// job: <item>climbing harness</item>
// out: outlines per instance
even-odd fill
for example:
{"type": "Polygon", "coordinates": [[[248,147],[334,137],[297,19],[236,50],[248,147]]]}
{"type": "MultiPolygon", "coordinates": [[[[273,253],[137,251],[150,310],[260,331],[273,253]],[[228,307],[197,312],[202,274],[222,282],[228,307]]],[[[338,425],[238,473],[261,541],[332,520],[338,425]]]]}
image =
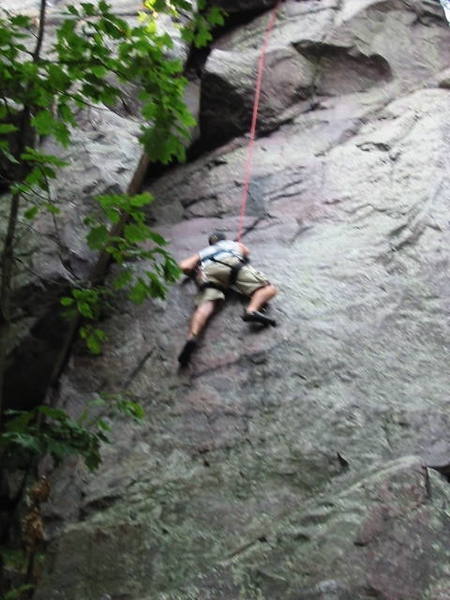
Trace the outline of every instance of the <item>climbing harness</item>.
{"type": "Polygon", "coordinates": [[[211,288],[216,289],[220,291],[225,294],[227,292],[227,288],[218,284],[214,282],[213,282],[208,281],[201,283],[197,286],[200,291],[206,290],[204,289],[211,288]]]}
{"type": "MultiPolygon", "coordinates": [[[[248,263],[248,260],[237,255],[229,251],[220,250],[211,256],[207,257],[206,261],[211,261],[215,263],[221,264],[225,266],[230,269],[230,273],[227,287],[231,287],[236,281],[238,277],[239,272],[244,265],[248,263]],[[222,254],[226,254],[225,253],[232,257],[236,258],[239,262],[233,265],[222,261],[214,257],[218,254],[222,254]]],[[[200,289],[204,289],[208,287],[216,288],[223,292],[225,292],[227,288],[218,284],[206,281],[199,284],[200,289]]]]}
{"type": "MultiPolygon", "coordinates": [[[[250,139],[247,150],[247,156],[245,165],[242,196],[241,207],[237,239],[238,243],[241,239],[243,231],[243,224],[248,196],[253,167],[253,160],[254,146],[256,134],[256,128],[259,110],[262,83],[265,66],[265,58],[268,45],[271,34],[276,21],[277,13],[282,0],[278,0],[271,13],[266,29],[263,44],[261,48],[258,64],[255,92],[250,133],[250,139]]],[[[447,2],[449,0],[440,0],[447,2]]]]}
{"type": "Polygon", "coordinates": [[[232,250],[228,248],[220,248],[210,255],[206,255],[205,257],[201,259],[201,264],[206,263],[209,261],[218,262],[222,262],[218,260],[219,259],[214,258],[223,254],[237,258],[241,261],[241,257],[232,250]]]}
{"type": "Polygon", "coordinates": [[[247,262],[246,260],[239,257],[235,255],[232,255],[238,258],[239,262],[234,265],[229,264],[214,258],[215,257],[209,258],[214,262],[224,265],[230,269],[230,272],[228,284],[229,287],[233,285],[236,281],[240,270],[247,262]]]}
{"type": "MultiPolygon", "coordinates": [[[[200,265],[203,268],[211,262],[221,264],[228,268],[230,271],[228,282],[228,287],[232,286],[236,281],[240,270],[244,265],[248,263],[248,259],[237,253],[233,247],[236,243],[223,240],[211,248],[211,254],[206,253],[206,255],[201,257],[200,265]],[[224,257],[234,258],[237,262],[234,264],[230,264],[219,259],[224,257]]],[[[216,287],[216,285],[211,285],[202,282],[200,285],[203,287],[216,287]]],[[[218,289],[223,290],[221,285],[218,289]]]]}

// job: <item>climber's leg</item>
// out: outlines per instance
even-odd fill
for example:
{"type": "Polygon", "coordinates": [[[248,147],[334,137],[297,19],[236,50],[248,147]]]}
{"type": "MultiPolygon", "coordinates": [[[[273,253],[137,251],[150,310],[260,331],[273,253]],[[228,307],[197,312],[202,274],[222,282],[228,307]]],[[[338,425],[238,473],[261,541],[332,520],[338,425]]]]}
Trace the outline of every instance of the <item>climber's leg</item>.
{"type": "Polygon", "coordinates": [[[245,322],[257,322],[266,325],[276,326],[276,321],[260,311],[263,306],[277,294],[277,290],[275,286],[271,284],[268,284],[263,287],[258,288],[252,295],[248,306],[242,317],[245,322]]]}
{"type": "Polygon", "coordinates": [[[208,300],[198,306],[192,316],[189,329],[189,338],[196,337],[199,335],[204,328],[207,322],[212,315],[216,308],[216,300],[208,300]]]}
{"type": "Polygon", "coordinates": [[[261,307],[263,306],[277,294],[277,290],[275,286],[271,284],[265,275],[261,272],[256,270],[250,265],[245,265],[239,271],[235,286],[240,292],[250,297],[250,301],[248,306],[242,317],[244,321],[249,321],[258,322],[262,324],[276,326],[276,321],[260,312],[261,307]]]}
{"type": "Polygon", "coordinates": [[[204,328],[217,307],[218,301],[216,300],[207,300],[201,303],[196,309],[191,318],[187,340],[181,352],[178,357],[178,361],[183,368],[189,363],[192,353],[196,349],[198,341],[198,337],[204,328]]]}
{"type": "Polygon", "coordinates": [[[247,312],[249,313],[257,311],[265,304],[271,300],[277,293],[277,289],[273,284],[268,284],[267,286],[261,287],[255,291],[251,297],[250,303],[247,308],[247,312]]]}

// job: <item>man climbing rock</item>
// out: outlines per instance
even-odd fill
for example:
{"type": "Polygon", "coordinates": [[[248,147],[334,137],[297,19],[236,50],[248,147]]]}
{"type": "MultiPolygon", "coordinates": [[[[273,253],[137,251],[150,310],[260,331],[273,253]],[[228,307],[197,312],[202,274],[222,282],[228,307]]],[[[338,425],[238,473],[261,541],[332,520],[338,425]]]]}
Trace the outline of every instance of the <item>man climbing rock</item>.
{"type": "Polygon", "coordinates": [[[179,263],[180,268],[186,274],[194,277],[200,290],[196,303],[197,307],[191,319],[187,340],[178,358],[179,363],[183,367],[189,363],[192,352],[196,349],[198,337],[219,303],[225,299],[225,292],[230,287],[249,297],[250,301],[242,317],[243,321],[259,323],[266,326],[276,326],[276,322],[259,310],[276,295],[277,290],[262,273],[256,270],[248,264],[250,251],[243,243],[227,240],[224,234],[220,232],[214,232],[208,238],[209,246],[179,263]]]}

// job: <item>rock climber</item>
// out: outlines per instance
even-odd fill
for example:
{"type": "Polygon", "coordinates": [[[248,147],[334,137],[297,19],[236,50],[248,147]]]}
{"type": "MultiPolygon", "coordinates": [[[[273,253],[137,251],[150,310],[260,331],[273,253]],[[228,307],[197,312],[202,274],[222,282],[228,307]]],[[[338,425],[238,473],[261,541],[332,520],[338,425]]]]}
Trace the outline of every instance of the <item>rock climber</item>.
{"type": "Polygon", "coordinates": [[[219,304],[225,299],[225,293],[230,287],[249,297],[250,301],[242,317],[243,321],[259,323],[266,326],[276,326],[276,322],[259,310],[277,294],[277,289],[269,281],[264,274],[256,270],[248,264],[250,251],[244,244],[226,239],[225,233],[219,232],[212,232],[208,238],[209,246],[178,263],[184,273],[194,278],[200,290],[196,300],[196,309],[191,318],[187,340],[178,358],[179,363],[183,367],[189,363],[192,352],[196,349],[199,335],[219,304]]]}

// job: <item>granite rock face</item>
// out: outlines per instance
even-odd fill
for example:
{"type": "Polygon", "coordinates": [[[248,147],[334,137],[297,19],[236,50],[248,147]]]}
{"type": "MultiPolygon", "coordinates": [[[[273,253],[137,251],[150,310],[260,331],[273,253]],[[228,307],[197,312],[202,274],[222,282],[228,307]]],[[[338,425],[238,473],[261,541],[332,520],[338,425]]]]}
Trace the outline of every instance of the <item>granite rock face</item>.
{"type": "MultiPolygon", "coordinates": [[[[250,328],[240,320],[243,300],[233,295],[213,319],[187,372],[178,373],[176,360],[196,293],[190,282],[174,286],[167,300],[138,307],[122,303],[104,324],[110,337],[103,355],[95,359],[75,354],[61,384],[61,402],[73,410],[97,391],[126,392],[143,403],[147,417],[142,425],[114,422],[114,444],[105,448],[102,469],[93,477],[73,462],[53,473],[53,495],[46,512],[49,540],[47,565],[35,596],[36,600],[448,600],[450,587],[449,559],[450,486],[443,474],[450,472],[449,409],[449,193],[450,93],[448,87],[450,32],[437,3],[404,1],[290,0],[283,2],[268,50],[268,68],[244,233],[255,266],[266,272],[281,291],[270,309],[280,326],[269,331],[250,328]]],[[[201,137],[210,148],[217,128],[220,145],[185,165],[171,169],[148,187],[157,198],[150,215],[179,259],[198,250],[214,227],[236,236],[247,141],[245,119],[250,120],[252,76],[268,13],[217,39],[203,71],[200,112],[201,137]]]]}

